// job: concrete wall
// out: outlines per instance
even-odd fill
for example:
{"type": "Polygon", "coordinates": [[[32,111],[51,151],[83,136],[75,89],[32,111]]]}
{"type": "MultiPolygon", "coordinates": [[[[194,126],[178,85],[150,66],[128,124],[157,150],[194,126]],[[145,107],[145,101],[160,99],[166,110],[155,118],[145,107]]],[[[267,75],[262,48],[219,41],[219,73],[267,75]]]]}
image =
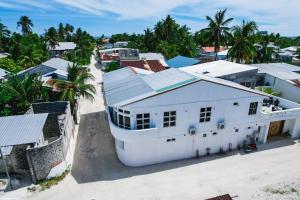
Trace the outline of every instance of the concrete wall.
{"type": "Polygon", "coordinates": [[[31,148],[27,149],[27,157],[33,181],[36,182],[36,181],[45,179],[53,167],[59,164],[64,160],[63,143],[63,139],[62,137],[47,145],[40,147],[31,148]]]}

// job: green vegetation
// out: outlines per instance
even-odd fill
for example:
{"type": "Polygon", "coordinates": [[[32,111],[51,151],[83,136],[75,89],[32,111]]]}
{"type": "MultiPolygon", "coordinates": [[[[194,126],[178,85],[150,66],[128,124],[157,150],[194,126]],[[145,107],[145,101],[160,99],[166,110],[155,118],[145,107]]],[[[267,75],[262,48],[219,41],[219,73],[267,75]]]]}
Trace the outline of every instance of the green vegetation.
{"type": "Polygon", "coordinates": [[[0,68],[1,68],[9,72],[14,73],[19,73],[17,72],[21,71],[21,67],[20,67],[14,63],[16,62],[13,61],[13,59],[7,58],[0,58],[0,68]]]}
{"type": "Polygon", "coordinates": [[[232,18],[225,19],[225,17],[226,9],[222,11],[218,11],[213,18],[206,16],[207,21],[209,22],[208,27],[202,30],[204,37],[208,42],[209,40],[209,44],[212,44],[215,49],[215,60],[217,60],[217,51],[218,53],[221,46],[228,46],[228,40],[226,39],[230,38],[230,28],[228,27],[229,23],[234,19],[232,18]]]}
{"type": "Polygon", "coordinates": [[[276,96],[281,96],[281,92],[278,91],[274,91],[272,88],[268,87],[264,87],[262,86],[257,88],[258,90],[271,95],[276,96]]]}
{"type": "Polygon", "coordinates": [[[94,99],[93,95],[97,92],[96,91],[95,87],[91,84],[87,83],[87,81],[95,79],[94,78],[94,77],[90,72],[88,67],[82,66],[77,64],[73,64],[73,65],[68,67],[68,76],[66,81],[54,79],[51,84],[55,90],[59,92],[60,95],[59,99],[61,100],[70,101],[72,108],[75,104],[78,96],[81,96],[92,101],[94,100],[94,99]]]}
{"type": "Polygon", "coordinates": [[[116,70],[120,68],[120,66],[118,62],[113,62],[109,63],[106,67],[105,71],[108,72],[110,72],[116,70]]]}
{"type": "Polygon", "coordinates": [[[58,184],[60,182],[67,176],[70,171],[68,168],[65,172],[64,172],[59,176],[44,180],[40,181],[37,182],[37,184],[41,187],[41,191],[46,190],[44,189],[48,189],[53,186],[58,184]]]}
{"type": "Polygon", "coordinates": [[[8,115],[12,115],[23,114],[30,108],[31,103],[36,102],[39,100],[47,100],[46,90],[42,85],[42,83],[38,75],[34,74],[35,75],[30,75],[24,78],[25,79],[21,79],[16,75],[10,75],[7,80],[0,83],[0,116],[8,115]]]}

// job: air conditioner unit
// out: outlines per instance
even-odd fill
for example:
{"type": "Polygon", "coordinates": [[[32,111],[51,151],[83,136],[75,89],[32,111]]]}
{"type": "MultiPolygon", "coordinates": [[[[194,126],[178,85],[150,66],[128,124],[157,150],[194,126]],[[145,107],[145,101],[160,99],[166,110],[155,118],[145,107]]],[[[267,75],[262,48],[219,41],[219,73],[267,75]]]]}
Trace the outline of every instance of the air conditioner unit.
{"type": "Polygon", "coordinates": [[[191,135],[195,135],[196,133],[196,128],[194,127],[190,127],[189,130],[189,134],[191,135]]]}
{"type": "Polygon", "coordinates": [[[224,129],[225,128],[225,124],[224,120],[222,120],[218,122],[217,128],[220,129],[224,129]]]}

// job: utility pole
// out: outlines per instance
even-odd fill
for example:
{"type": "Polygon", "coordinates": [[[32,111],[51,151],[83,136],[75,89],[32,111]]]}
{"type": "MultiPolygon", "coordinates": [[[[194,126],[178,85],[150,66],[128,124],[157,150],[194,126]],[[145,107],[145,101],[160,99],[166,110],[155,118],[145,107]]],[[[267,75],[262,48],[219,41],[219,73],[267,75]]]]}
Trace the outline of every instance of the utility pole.
{"type": "Polygon", "coordinates": [[[11,181],[8,170],[7,164],[3,155],[1,147],[0,148],[0,154],[4,164],[7,177],[9,184],[11,189],[13,189],[11,181]]]}

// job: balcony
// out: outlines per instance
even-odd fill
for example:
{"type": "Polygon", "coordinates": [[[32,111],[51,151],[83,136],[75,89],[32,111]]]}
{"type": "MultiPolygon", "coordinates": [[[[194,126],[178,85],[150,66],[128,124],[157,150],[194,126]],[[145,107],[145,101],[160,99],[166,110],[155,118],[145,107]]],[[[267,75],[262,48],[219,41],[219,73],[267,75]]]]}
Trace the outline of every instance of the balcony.
{"type": "Polygon", "coordinates": [[[106,117],[108,118],[110,129],[113,136],[118,139],[124,141],[136,141],[147,140],[152,139],[158,137],[158,128],[153,128],[137,130],[127,129],[121,128],[117,126],[111,121],[111,117],[110,116],[106,117]]]}
{"type": "Polygon", "coordinates": [[[264,101],[263,106],[261,111],[263,118],[263,119],[272,121],[289,119],[290,118],[294,118],[300,116],[300,105],[294,102],[278,97],[273,97],[273,99],[264,101]]]}

